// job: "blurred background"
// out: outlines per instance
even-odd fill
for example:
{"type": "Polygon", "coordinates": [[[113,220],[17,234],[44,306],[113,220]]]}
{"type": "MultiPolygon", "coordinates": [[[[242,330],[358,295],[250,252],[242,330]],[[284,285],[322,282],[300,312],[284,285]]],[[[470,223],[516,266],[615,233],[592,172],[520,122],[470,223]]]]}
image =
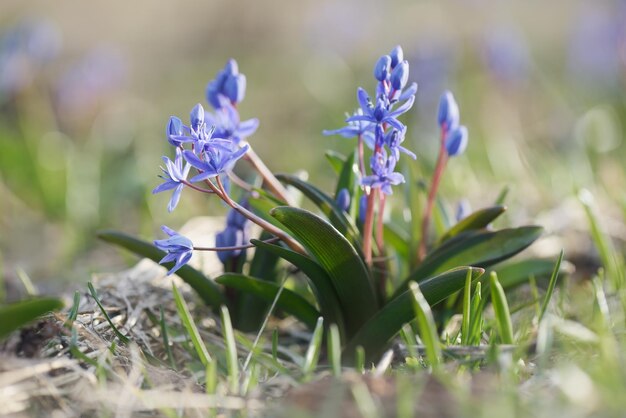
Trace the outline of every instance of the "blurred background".
{"type": "Polygon", "coordinates": [[[327,148],[349,153],[354,143],[341,138],[321,136],[321,130],[341,127],[346,113],[355,109],[357,85],[373,91],[372,68],[378,57],[400,43],[411,66],[411,80],[419,83],[416,106],[403,120],[410,126],[406,146],[418,154],[419,173],[428,180],[437,152],[436,110],[439,97],[446,88],[453,91],[460,105],[462,121],[470,130],[470,143],[466,154],[450,163],[442,185],[443,193],[451,203],[466,199],[474,209],[491,204],[505,185],[511,189],[507,200],[514,223],[533,221],[546,225],[554,233],[583,227],[576,216],[575,191],[583,187],[593,191],[612,232],[623,239],[626,186],[624,139],[626,68],[626,1],[503,1],[463,0],[437,1],[303,0],[295,2],[225,1],[128,2],[40,1],[3,0],[0,6],[0,262],[5,279],[25,274],[45,290],[72,281],[87,281],[91,272],[118,270],[127,263],[117,251],[95,240],[96,229],[114,228],[153,240],[161,223],[177,228],[192,216],[224,214],[224,207],[186,191],[176,212],[167,214],[167,195],[150,195],[158,182],[160,157],[172,153],[163,133],[170,114],[184,119],[198,101],[206,105],[203,88],[230,57],[237,59],[248,84],[246,98],[239,108],[243,118],[259,117],[261,126],[250,142],[269,167],[278,172],[308,171],[311,181],[327,189],[334,178],[323,154],[327,148]]]}

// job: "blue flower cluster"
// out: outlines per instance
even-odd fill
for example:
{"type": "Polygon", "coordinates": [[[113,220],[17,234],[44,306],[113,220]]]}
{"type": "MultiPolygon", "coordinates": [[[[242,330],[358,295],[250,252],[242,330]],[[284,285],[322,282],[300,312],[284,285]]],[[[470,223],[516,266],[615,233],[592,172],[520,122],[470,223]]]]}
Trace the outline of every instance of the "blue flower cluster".
{"type": "Polygon", "coordinates": [[[398,120],[399,116],[410,110],[414,102],[418,84],[412,83],[407,87],[409,75],[409,63],[403,59],[403,49],[397,45],[389,54],[381,57],[377,62],[374,68],[374,76],[378,82],[374,101],[364,89],[359,88],[357,92],[357,99],[360,106],[354,114],[346,119],[348,125],[336,130],[324,131],[324,135],[340,135],[347,138],[356,137],[374,151],[370,161],[371,175],[363,176],[360,184],[374,188],[380,188],[384,194],[392,194],[392,186],[405,182],[401,173],[393,172],[399,159],[400,153],[406,154],[412,158],[416,158],[415,154],[401,146],[406,134],[406,126],[398,120]]]}
{"type": "Polygon", "coordinates": [[[444,143],[448,156],[452,157],[462,154],[466,149],[468,141],[468,132],[466,127],[460,124],[460,116],[458,106],[451,92],[445,91],[440,100],[438,112],[438,122],[440,126],[444,143]]]}
{"type": "Polygon", "coordinates": [[[248,151],[249,147],[244,140],[254,133],[258,126],[258,119],[252,119],[241,122],[236,106],[245,97],[246,77],[239,72],[236,61],[230,59],[223,70],[219,71],[215,79],[209,82],[206,91],[207,101],[214,107],[215,113],[207,112],[201,104],[197,104],[190,112],[190,122],[187,126],[177,116],[171,116],[166,128],[166,136],[169,143],[176,148],[176,157],[173,162],[167,157],[163,157],[166,167],[162,169],[165,175],[161,177],[166,181],[154,189],[154,193],[175,189],[167,208],[170,212],[174,210],[179,201],[182,190],[185,184],[200,182],[228,173],[239,159],[248,151]],[[191,167],[197,169],[197,174],[187,181],[187,177],[191,167]]]}
{"type": "MultiPolygon", "coordinates": [[[[231,209],[227,215],[226,224],[226,228],[221,232],[216,235],[216,247],[241,247],[248,243],[249,237],[248,227],[249,225],[249,220],[234,209],[231,209]]],[[[224,265],[230,260],[242,254],[242,249],[218,251],[217,256],[224,265]]],[[[245,202],[242,206],[246,206],[245,202]]]]}

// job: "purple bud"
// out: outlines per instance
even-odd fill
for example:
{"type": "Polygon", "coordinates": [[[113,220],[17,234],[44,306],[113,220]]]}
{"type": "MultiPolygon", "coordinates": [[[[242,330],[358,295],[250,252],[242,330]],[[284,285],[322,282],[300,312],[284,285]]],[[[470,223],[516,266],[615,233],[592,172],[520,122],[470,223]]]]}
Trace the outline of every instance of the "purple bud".
{"type": "Polygon", "coordinates": [[[245,75],[241,74],[229,76],[224,84],[224,93],[233,103],[237,103],[242,101],[245,95],[246,83],[246,79],[245,75]]]}
{"type": "Polygon", "coordinates": [[[367,195],[362,195],[359,200],[358,216],[359,222],[363,223],[365,220],[367,209],[367,203],[368,199],[367,195]]]}
{"type": "Polygon", "coordinates": [[[378,60],[374,68],[374,74],[375,78],[379,81],[384,81],[388,78],[391,67],[391,62],[392,60],[390,56],[384,55],[378,60]]]}
{"type": "MultiPolygon", "coordinates": [[[[247,225],[248,219],[236,210],[232,209],[228,212],[226,220],[227,226],[234,227],[243,230],[247,225]]],[[[243,203],[242,206],[246,207],[248,203],[243,203]]]]}
{"type": "Polygon", "coordinates": [[[399,45],[392,49],[392,50],[389,55],[391,58],[391,68],[395,68],[397,64],[403,61],[403,52],[402,48],[399,45]]]}
{"type": "MultiPolygon", "coordinates": [[[[230,247],[243,245],[243,231],[234,227],[227,226],[224,230],[216,235],[216,247],[230,247]]],[[[224,265],[231,259],[240,255],[243,250],[227,250],[223,251],[217,251],[217,256],[224,265]]]]}
{"type": "Polygon", "coordinates": [[[183,133],[183,125],[182,120],[175,116],[171,116],[167,125],[166,130],[166,134],[167,136],[174,135],[182,135],[183,133]]]}
{"type": "Polygon", "coordinates": [[[394,68],[391,74],[391,79],[390,77],[391,84],[394,90],[399,90],[403,89],[406,85],[408,81],[409,73],[409,65],[407,61],[403,61],[394,68]]]}
{"type": "Polygon", "coordinates": [[[441,97],[439,105],[438,114],[438,122],[442,129],[450,131],[454,129],[458,126],[459,122],[459,109],[454,97],[450,91],[445,91],[441,97]]]}
{"type": "Polygon", "coordinates": [[[462,154],[466,148],[468,143],[468,132],[466,126],[460,126],[455,129],[448,134],[445,140],[445,145],[447,152],[450,157],[456,156],[462,154]]]}
{"type": "Polygon", "coordinates": [[[191,128],[195,131],[197,131],[200,126],[204,123],[205,113],[203,108],[201,104],[198,103],[192,110],[190,114],[191,128]]]}
{"type": "Polygon", "coordinates": [[[350,204],[351,197],[347,188],[342,188],[337,194],[335,201],[337,207],[344,211],[348,211],[350,204]]]}
{"type": "Polygon", "coordinates": [[[237,61],[231,58],[227,62],[224,68],[224,72],[229,75],[235,75],[239,74],[238,66],[237,61]]]}

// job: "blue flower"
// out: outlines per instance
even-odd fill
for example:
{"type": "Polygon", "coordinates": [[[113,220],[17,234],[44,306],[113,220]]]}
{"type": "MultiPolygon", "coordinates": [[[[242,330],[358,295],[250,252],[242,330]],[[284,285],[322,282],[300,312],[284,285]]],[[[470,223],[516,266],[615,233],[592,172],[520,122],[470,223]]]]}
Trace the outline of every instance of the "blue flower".
{"type": "MultiPolygon", "coordinates": [[[[373,133],[374,125],[370,122],[358,120],[359,121],[348,121],[348,126],[333,130],[324,130],[323,133],[326,136],[335,135],[339,135],[345,138],[352,138],[361,136],[367,145],[371,148],[373,148],[374,138],[373,133]]],[[[353,116],[362,116],[364,111],[360,108],[354,112],[353,116]]]]}
{"type": "Polygon", "coordinates": [[[392,155],[396,161],[399,160],[400,153],[404,153],[414,160],[416,160],[416,155],[411,151],[405,148],[400,145],[405,140],[406,128],[400,131],[393,129],[387,132],[384,137],[384,142],[388,147],[392,155]]]}
{"type": "Polygon", "coordinates": [[[191,178],[190,182],[196,182],[205,180],[226,173],[232,169],[237,161],[248,151],[249,145],[240,148],[234,144],[233,148],[229,149],[222,146],[212,146],[208,145],[200,152],[200,156],[189,150],[183,151],[183,154],[188,163],[198,170],[199,174],[191,178]]]}
{"type": "Polygon", "coordinates": [[[391,67],[392,59],[389,55],[381,56],[375,65],[374,70],[374,77],[379,81],[383,81],[387,80],[391,71],[391,67]]]}
{"type": "Polygon", "coordinates": [[[384,97],[380,96],[377,100],[374,106],[365,89],[358,88],[357,98],[364,115],[355,115],[346,119],[347,122],[358,121],[364,121],[376,124],[388,124],[399,130],[404,129],[404,125],[395,118],[407,112],[412,106],[414,102],[414,96],[410,96],[406,101],[395,110],[391,110],[392,105],[384,97]]]}
{"type": "Polygon", "coordinates": [[[403,61],[397,65],[393,70],[391,74],[390,79],[391,85],[393,89],[398,91],[403,89],[406,85],[408,81],[409,73],[409,65],[407,61],[403,61]]]}
{"type": "Polygon", "coordinates": [[[152,192],[154,194],[173,189],[174,191],[168,205],[168,211],[172,212],[178,204],[184,186],[183,181],[186,180],[191,166],[188,164],[183,164],[182,152],[180,148],[176,148],[176,156],[174,161],[172,161],[167,157],[163,156],[162,158],[165,164],[165,168],[161,167],[164,175],[159,176],[165,181],[154,189],[152,192]]]}
{"type": "Polygon", "coordinates": [[[466,148],[468,143],[468,132],[466,126],[461,126],[451,131],[446,135],[445,142],[445,147],[447,152],[450,157],[456,156],[462,154],[466,148]]]}
{"type": "MultiPolygon", "coordinates": [[[[249,220],[235,209],[231,209],[227,214],[226,223],[226,228],[221,232],[216,235],[216,247],[237,247],[245,245],[248,239],[248,232],[249,220]]],[[[236,250],[226,250],[217,252],[218,257],[223,264],[226,264],[230,259],[240,256],[243,250],[238,249],[236,250]]],[[[248,207],[247,201],[243,201],[240,206],[248,207]]]]}
{"type": "Polygon", "coordinates": [[[170,238],[154,241],[154,245],[168,254],[158,262],[162,264],[175,261],[175,265],[166,274],[171,275],[187,263],[191,258],[193,251],[193,245],[192,241],[164,225],[161,228],[170,238]]]}
{"type": "Polygon", "coordinates": [[[215,127],[214,136],[231,140],[239,144],[256,131],[259,125],[259,120],[255,118],[241,122],[238,111],[230,103],[226,103],[214,114],[206,112],[206,124],[215,127]]]}
{"type": "Polygon", "coordinates": [[[403,49],[399,45],[395,47],[394,47],[390,53],[389,55],[391,58],[391,68],[395,68],[398,63],[402,62],[404,58],[403,53],[403,49]]]}
{"type": "Polygon", "coordinates": [[[369,186],[373,188],[380,188],[385,194],[389,195],[393,193],[391,187],[405,182],[403,175],[394,171],[396,163],[396,159],[392,156],[387,157],[385,150],[381,150],[372,156],[370,165],[372,170],[372,175],[364,177],[361,181],[361,185],[369,186]]]}

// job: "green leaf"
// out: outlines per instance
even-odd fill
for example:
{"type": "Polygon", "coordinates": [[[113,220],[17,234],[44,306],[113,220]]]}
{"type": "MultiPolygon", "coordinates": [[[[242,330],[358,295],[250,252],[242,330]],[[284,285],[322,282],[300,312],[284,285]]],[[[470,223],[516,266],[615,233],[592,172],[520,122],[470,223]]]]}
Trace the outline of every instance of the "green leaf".
{"type": "MultiPolygon", "coordinates": [[[[237,274],[224,274],[216,279],[216,282],[228,287],[252,294],[268,302],[272,302],[280,288],[278,284],[243,275],[237,274]]],[[[312,329],[315,325],[320,314],[308,301],[300,295],[288,289],[283,289],[276,306],[299,319],[312,329]]]]}
{"type": "Polygon", "coordinates": [[[326,271],[331,279],[339,300],[343,313],[347,334],[351,335],[360,328],[362,324],[376,312],[378,304],[369,272],[356,250],[344,236],[331,225],[319,217],[303,209],[288,207],[277,207],[272,211],[272,215],[287,227],[295,238],[311,253],[314,258],[326,271]]]}
{"type": "Polygon", "coordinates": [[[333,150],[328,150],[325,152],[325,156],[329,162],[331,166],[336,173],[336,174],[340,174],[343,166],[346,160],[345,156],[333,150]]]}
{"type": "Polygon", "coordinates": [[[64,303],[59,299],[46,297],[39,297],[0,306],[0,340],[14,331],[43,315],[49,312],[61,309],[64,303]]]}
{"type": "Polygon", "coordinates": [[[338,298],[331,279],[324,269],[316,262],[305,256],[278,245],[269,244],[258,240],[251,240],[251,243],[258,247],[273,253],[299,268],[309,280],[322,314],[327,324],[336,323],[343,336],[345,331],[343,317],[338,298]]]}
{"type": "Polygon", "coordinates": [[[323,333],[323,318],[319,317],[316,322],[313,334],[305,355],[302,367],[304,381],[310,380],[317,365],[321,349],[323,333]]]}
{"type": "MultiPolygon", "coordinates": [[[[355,351],[356,347],[363,346],[369,359],[375,358],[383,351],[389,340],[397,334],[405,323],[412,321],[416,317],[413,309],[411,292],[408,290],[389,302],[359,330],[343,351],[347,356],[351,356],[355,351]]],[[[440,302],[464,287],[468,270],[471,270],[473,282],[485,272],[482,268],[460,267],[434,277],[423,280],[419,283],[419,287],[427,302],[432,306],[440,302]]]]}
{"type": "MultiPolygon", "coordinates": [[[[511,289],[522,284],[527,282],[531,276],[537,279],[546,277],[550,277],[555,265],[554,260],[548,259],[531,258],[510,263],[497,267],[498,278],[500,283],[505,290],[511,289]]],[[[559,273],[564,274],[571,274],[574,269],[573,265],[564,260],[560,266],[559,273]]]]}
{"type": "Polygon", "coordinates": [[[485,228],[490,223],[506,211],[506,206],[494,206],[475,211],[457,223],[453,226],[439,238],[438,243],[442,243],[464,231],[480,229],[485,228]]]}
{"type": "Polygon", "coordinates": [[[91,282],[88,282],[87,284],[90,293],[93,298],[98,306],[101,312],[109,324],[116,335],[122,342],[126,344],[130,342],[130,338],[123,334],[119,330],[115,325],[108,314],[103,306],[100,301],[96,291],[91,282]]]}
{"type": "Polygon", "coordinates": [[[548,289],[547,289],[543,304],[542,304],[538,318],[538,322],[542,322],[541,321],[546,311],[551,298],[554,291],[564,254],[564,250],[562,249],[556,262],[551,276],[548,289]]]}
{"type": "Polygon", "coordinates": [[[468,265],[478,267],[486,267],[511,257],[524,249],[534,242],[541,234],[544,228],[537,226],[524,226],[524,227],[504,229],[497,231],[469,231],[453,238],[447,243],[427,256],[426,258],[410,276],[404,280],[403,285],[396,291],[396,295],[405,290],[409,281],[419,281],[420,278],[427,277],[460,265],[468,265]]]}
{"type": "MultiPolygon", "coordinates": [[[[216,307],[225,302],[223,295],[219,287],[202,273],[186,264],[175,273],[193,288],[207,305],[216,307]]],[[[101,231],[97,234],[100,239],[126,249],[138,255],[152,260],[158,263],[166,254],[166,253],[147,242],[117,231],[101,231]]],[[[167,263],[163,264],[166,268],[171,268],[175,263],[167,263]]]]}
{"type": "Polygon", "coordinates": [[[358,251],[360,251],[360,235],[356,226],[350,219],[346,217],[344,212],[337,207],[334,200],[328,195],[313,185],[294,176],[288,175],[280,174],[276,176],[281,182],[292,186],[299,190],[319,208],[329,220],[331,224],[345,236],[354,244],[358,251]]]}

